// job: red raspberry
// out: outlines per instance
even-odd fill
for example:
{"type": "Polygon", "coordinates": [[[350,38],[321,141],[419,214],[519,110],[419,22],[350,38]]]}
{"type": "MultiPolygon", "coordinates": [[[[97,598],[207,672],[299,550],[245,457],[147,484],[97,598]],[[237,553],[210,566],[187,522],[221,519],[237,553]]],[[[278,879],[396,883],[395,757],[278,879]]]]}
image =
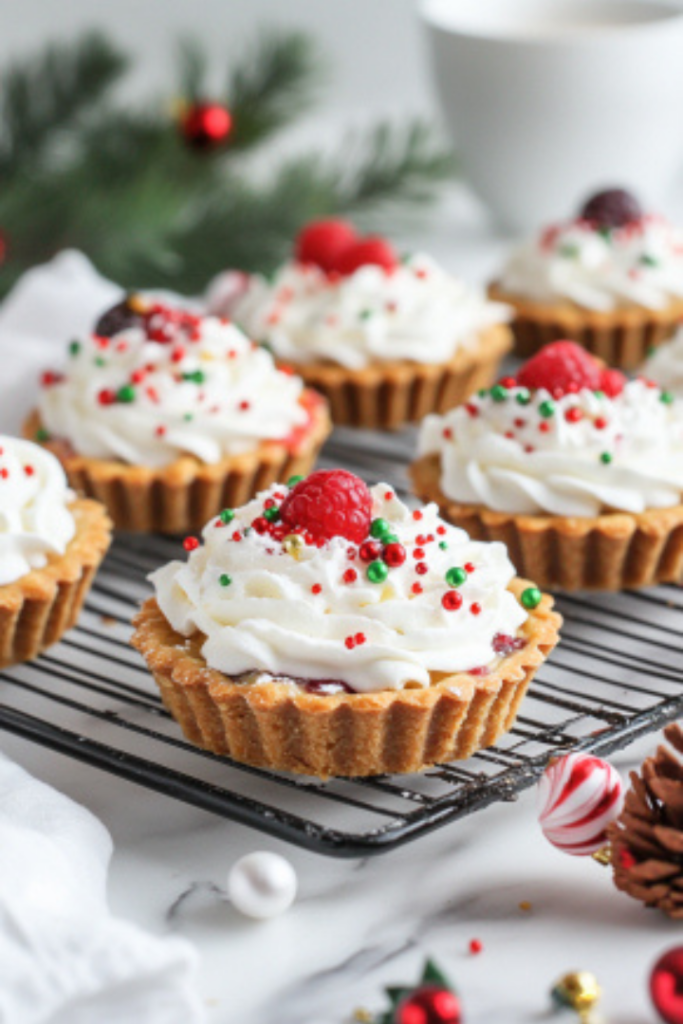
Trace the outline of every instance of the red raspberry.
{"type": "Polygon", "coordinates": [[[337,260],[336,268],[343,276],[352,274],[361,267],[369,264],[381,266],[385,271],[393,271],[399,263],[395,251],[388,241],[378,236],[369,236],[359,240],[354,244],[344,249],[337,260]]]}
{"type": "Polygon", "coordinates": [[[328,272],[336,270],[339,258],[344,250],[354,245],[357,237],[354,227],[346,221],[339,219],[331,219],[312,222],[302,229],[295,242],[295,258],[301,263],[313,263],[328,272]]]}
{"type": "Polygon", "coordinates": [[[604,369],[601,374],[599,389],[603,391],[608,397],[613,398],[621,394],[627,381],[625,375],[620,371],[616,369],[604,369]]]}
{"type": "Polygon", "coordinates": [[[534,390],[542,388],[546,389],[558,397],[571,392],[577,387],[598,390],[601,386],[601,369],[595,359],[575,342],[560,340],[546,345],[534,356],[523,365],[517,375],[518,385],[534,390]]]}
{"type": "Polygon", "coordinates": [[[306,530],[318,542],[338,536],[359,544],[368,536],[371,521],[372,501],[370,493],[365,483],[355,475],[345,470],[322,470],[313,473],[296,485],[285,499],[280,508],[281,522],[293,530],[306,530]]]}

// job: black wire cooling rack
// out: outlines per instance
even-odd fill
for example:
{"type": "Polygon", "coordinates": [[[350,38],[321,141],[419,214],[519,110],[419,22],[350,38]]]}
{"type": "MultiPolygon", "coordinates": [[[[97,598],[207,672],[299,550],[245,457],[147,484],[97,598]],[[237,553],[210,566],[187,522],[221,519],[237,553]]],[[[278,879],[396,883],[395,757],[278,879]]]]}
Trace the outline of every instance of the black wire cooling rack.
{"type": "MultiPolygon", "coordinates": [[[[498,800],[509,800],[538,777],[551,757],[575,748],[606,754],[683,713],[683,589],[667,587],[607,596],[565,595],[557,602],[565,620],[561,643],[532,684],[514,728],[495,746],[463,762],[441,765],[420,775],[322,782],[249,768],[200,750],[187,743],[165,709],[141,659],[128,643],[132,613],[150,589],[144,578],[151,569],[179,553],[178,540],[131,536],[117,539],[97,579],[78,627],[37,661],[0,673],[0,727],[87,764],[318,852],[341,857],[366,856],[388,850],[498,800]]],[[[380,435],[338,430],[325,450],[324,464],[342,465],[372,480],[384,480],[406,495],[405,466],[414,448],[414,434],[380,435]]]]}

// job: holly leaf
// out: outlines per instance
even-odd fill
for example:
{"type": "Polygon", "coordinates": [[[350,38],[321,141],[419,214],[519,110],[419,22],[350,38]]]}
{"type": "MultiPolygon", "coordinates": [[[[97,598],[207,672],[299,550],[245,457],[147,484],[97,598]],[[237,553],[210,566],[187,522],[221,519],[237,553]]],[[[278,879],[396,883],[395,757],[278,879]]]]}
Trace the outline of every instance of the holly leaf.
{"type": "Polygon", "coordinates": [[[455,992],[453,985],[432,959],[428,959],[425,964],[423,971],[421,982],[423,984],[431,984],[438,985],[451,991],[455,992]]]}
{"type": "Polygon", "coordinates": [[[393,1009],[408,995],[415,991],[415,987],[413,986],[408,987],[404,986],[391,986],[384,989],[391,1002],[393,1009]]]}

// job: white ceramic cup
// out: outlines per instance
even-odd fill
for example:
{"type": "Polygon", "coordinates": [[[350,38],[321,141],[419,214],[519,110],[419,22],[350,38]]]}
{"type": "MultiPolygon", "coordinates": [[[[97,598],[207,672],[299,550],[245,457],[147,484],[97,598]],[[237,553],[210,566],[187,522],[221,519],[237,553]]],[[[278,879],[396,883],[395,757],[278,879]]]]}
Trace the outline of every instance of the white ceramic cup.
{"type": "Polygon", "coordinates": [[[526,231],[574,212],[578,203],[597,188],[616,186],[631,188],[645,203],[661,208],[677,172],[683,168],[683,9],[671,0],[421,0],[420,12],[427,29],[437,90],[464,170],[470,183],[504,227],[526,231]]]}

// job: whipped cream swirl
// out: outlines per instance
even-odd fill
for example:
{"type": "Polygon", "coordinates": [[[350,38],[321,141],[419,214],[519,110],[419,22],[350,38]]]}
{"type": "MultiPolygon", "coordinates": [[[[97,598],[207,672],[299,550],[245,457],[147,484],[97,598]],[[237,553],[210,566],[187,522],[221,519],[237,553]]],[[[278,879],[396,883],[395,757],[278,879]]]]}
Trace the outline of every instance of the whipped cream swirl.
{"type": "Polygon", "coordinates": [[[656,347],[641,368],[642,375],[679,397],[683,397],[683,328],[680,328],[671,340],[656,347]]]}
{"type": "Polygon", "coordinates": [[[343,682],[358,693],[430,686],[430,673],[454,673],[492,664],[500,651],[493,643],[496,637],[513,638],[528,615],[507,587],[516,574],[503,544],[474,542],[463,531],[441,521],[433,504],[412,513],[385,483],[372,488],[373,516],[385,518],[407,555],[403,564],[389,570],[384,582],[372,583],[357,546],[339,536],[319,546],[306,545],[295,555],[288,553],[284,544],[250,527],[268,501],[279,503],[289,489],[276,485],[236,512],[227,527],[219,519],[209,523],[203,533],[204,544],[190,554],[187,562],[173,561],[151,575],[160,608],[175,630],[186,637],[198,630],[205,638],[201,652],[209,666],[234,678],[253,671],[291,680],[343,682]],[[463,600],[457,610],[446,610],[441,600],[450,587],[445,578],[448,569],[467,566],[457,590],[463,600]]]}
{"type": "Polygon", "coordinates": [[[259,276],[251,278],[245,295],[236,303],[232,314],[250,335],[269,345],[279,359],[300,363],[327,361],[355,370],[373,363],[404,360],[434,364],[448,362],[458,348],[475,346],[481,331],[510,319],[510,311],[505,305],[488,301],[481,290],[470,288],[425,255],[416,255],[389,272],[376,265],[364,265],[348,276],[329,275],[314,265],[287,262],[270,282],[259,276]]]}
{"type": "Polygon", "coordinates": [[[247,339],[234,325],[214,317],[200,318],[185,313],[179,323],[162,311],[145,326],[134,326],[110,338],[95,335],[70,343],[70,360],[63,374],[44,374],[39,410],[42,421],[49,433],[66,440],[79,455],[159,468],[188,453],[205,463],[215,463],[224,457],[250,451],[266,440],[287,441],[310,420],[302,401],[303,384],[299,377],[277,370],[270,354],[247,339]]]}
{"type": "Polygon", "coordinates": [[[549,227],[539,238],[529,241],[513,251],[499,279],[500,288],[505,293],[543,303],[553,303],[567,299],[581,307],[598,312],[609,312],[623,305],[634,305],[654,310],[663,309],[673,301],[683,298],[683,234],[660,217],[648,216],[625,227],[613,230],[599,229],[580,219],[549,227]]]}
{"type": "Polygon", "coordinates": [[[75,522],[68,506],[73,499],[60,462],[48,451],[30,442],[0,435],[0,586],[10,584],[34,570],[44,568],[50,556],[63,554],[75,533],[75,522]]]}
{"type": "Polygon", "coordinates": [[[561,516],[594,516],[604,511],[615,510],[637,513],[681,504],[683,491],[683,402],[673,401],[672,396],[643,380],[629,382],[619,396],[613,398],[585,389],[555,400],[544,388],[532,393],[521,387],[495,388],[472,398],[469,403],[442,416],[428,416],[422,425],[418,454],[439,453],[441,468],[441,487],[447,498],[466,504],[482,505],[496,511],[517,514],[548,513],[561,516]]]}

